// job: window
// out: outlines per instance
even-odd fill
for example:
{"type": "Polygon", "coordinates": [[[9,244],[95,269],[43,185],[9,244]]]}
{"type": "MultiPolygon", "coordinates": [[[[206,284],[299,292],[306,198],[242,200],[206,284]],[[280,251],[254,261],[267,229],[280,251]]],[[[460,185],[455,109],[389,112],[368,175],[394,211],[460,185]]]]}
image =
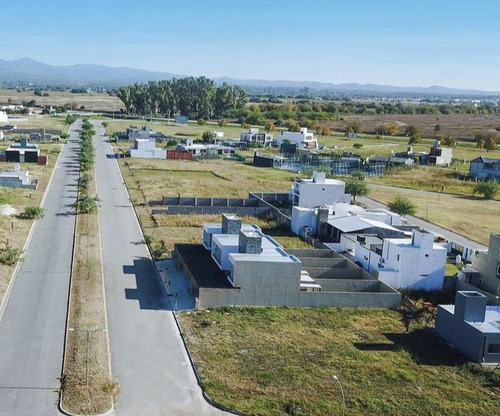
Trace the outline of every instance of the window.
{"type": "Polygon", "coordinates": [[[397,259],[398,263],[400,260],[400,256],[401,255],[397,254],[397,259]]]}
{"type": "Polygon", "coordinates": [[[498,266],[497,264],[497,268],[496,275],[497,273],[497,278],[500,278],[500,263],[498,266]]]}
{"type": "Polygon", "coordinates": [[[500,343],[490,343],[488,346],[488,353],[495,354],[500,354],[500,343]]]}
{"type": "Polygon", "coordinates": [[[428,258],[429,256],[429,254],[425,254],[425,257],[428,258]]]}

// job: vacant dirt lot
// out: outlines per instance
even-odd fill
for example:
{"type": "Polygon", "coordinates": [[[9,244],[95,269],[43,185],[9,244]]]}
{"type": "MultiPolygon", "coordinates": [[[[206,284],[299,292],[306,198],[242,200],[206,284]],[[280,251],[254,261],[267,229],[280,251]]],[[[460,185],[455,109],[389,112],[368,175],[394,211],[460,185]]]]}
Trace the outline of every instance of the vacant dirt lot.
{"type": "Polygon", "coordinates": [[[70,92],[46,91],[49,95],[47,96],[38,96],[30,92],[18,92],[14,90],[0,90],[0,104],[4,105],[11,104],[22,104],[23,101],[28,101],[35,100],[38,106],[50,106],[55,107],[62,106],[66,104],[73,106],[73,109],[77,110],[82,106],[91,111],[115,111],[119,112],[123,105],[119,99],[106,93],[99,93],[95,92],[80,94],[75,94],[70,92]]]}

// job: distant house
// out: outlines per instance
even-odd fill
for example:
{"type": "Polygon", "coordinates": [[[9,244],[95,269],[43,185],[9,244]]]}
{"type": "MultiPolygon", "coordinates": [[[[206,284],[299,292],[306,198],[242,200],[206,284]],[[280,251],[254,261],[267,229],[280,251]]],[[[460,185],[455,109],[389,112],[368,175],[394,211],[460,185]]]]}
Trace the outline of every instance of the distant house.
{"type": "Polygon", "coordinates": [[[471,260],[471,264],[460,270],[458,274],[458,286],[467,290],[476,289],[486,294],[491,300],[500,301],[500,234],[491,234],[490,237],[488,251],[484,252],[479,251],[472,255],[471,260]]]}
{"type": "Polygon", "coordinates": [[[161,141],[167,137],[163,134],[155,131],[148,126],[144,125],[140,128],[135,126],[131,126],[125,130],[127,131],[117,135],[118,140],[127,140],[132,142],[137,139],[141,139],[150,140],[161,141]]]}
{"type": "Polygon", "coordinates": [[[369,158],[369,164],[384,164],[388,166],[413,166],[415,161],[411,158],[403,156],[404,157],[394,156],[391,157],[385,156],[374,155],[369,158]]]}
{"type": "Polygon", "coordinates": [[[250,128],[247,133],[245,132],[240,135],[240,142],[244,142],[248,144],[254,144],[260,147],[270,147],[273,140],[273,135],[268,133],[263,132],[259,132],[259,128],[250,128]]]}
{"type": "Polygon", "coordinates": [[[411,238],[382,238],[372,234],[342,234],[341,239],[341,248],[354,256],[354,261],[386,284],[398,289],[441,290],[443,285],[447,254],[447,250],[444,246],[434,243],[434,234],[421,230],[413,230],[411,238]]]}
{"type": "Polygon", "coordinates": [[[275,141],[278,147],[282,147],[281,146],[283,142],[288,143],[286,142],[295,143],[300,148],[318,149],[318,144],[316,136],[311,132],[310,133],[306,127],[302,127],[299,132],[284,132],[279,136],[277,137],[275,141]]]}
{"type": "Polygon", "coordinates": [[[451,165],[452,159],[452,155],[453,149],[449,148],[445,148],[441,147],[440,140],[435,140],[432,147],[430,148],[429,152],[417,152],[413,151],[413,147],[409,145],[405,152],[400,152],[396,153],[396,157],[408,159],[409,158],[418,160],[419,163],[424,165],[447,166],[451,165]]]}
{"type": "Polygon", "coordinates": [[[478,292],[474,291],[458,291],[455,300],[455,305],[439,305],[436,320],[436,333],[443,338],[473,361],[479,363],[500,363],[500,308],[496,306],[487,306],[487,297],[478,292]]]}
{"type": "Polygon", "coordinates": [[[175,116],[175,123],[178,124],[188,124],[189,119],[188,116],[178,115],[180,114],[176,115],[175,116]]]}
{"type": "Polygon", "coordinates": [[[49,142],[60,137],[62,133],[62,130],[47,129],[41,128],[43,129],[18,128],[15,128],[9,131],[13,135],[29,135],[30,141],[45,142],[49,142]]]}
{"type": "Polygon", "coordinates": [[[145,139],[134,139],[134,146],[130,148],[130,156],[134,158],[145,158],[166,159],[166,150],[156,148],[156,144],[155,140],[145,139]]]}
{"type": "Polygon", "coordinates": [[[33,181],[28,171],[21,171],[19,163],[15,163],[13,171],[4,170],[4,171],[0,173],[0,186],[3,187],[28,188],[32,189],[36,189],[37,183],[33,181]]]}
{"type": "Polygon", "coordinates": [[[28,143],[27,138],[22,138],[19,143],[15,143],[9,148],[5,150],[6,160],[7,162],[32,163],[37,163],[40,155],[40,151],[38,145],[28,143]]]}
{"type": "Polygon", "coordinates": [[[8,117],[6,112],[4,111],[0,111],[0,122],[8,122],[8,117]]]}
{"type": "Polygon", "coordinates": [[[430,165],[443,166],[449,166],[452,161],[452,156],[453,148],[445,148],[441,147],[440,140],[436,140],[430,150],[427,163],[430,165]]]}
{"type": "Polygon", "coordinates": [[[471,177],[481,180],[500,180],[500,159],[489,158],[487,157],[481,156],[471,160],[469,173],[471,177]]]}
{"type": "Polygon", "coordinates": [[[235,154],[235,150],[234,147],[221,145],[202,144],[198,144],[194,143],[189,139],[186,144],[181,144],[177,145],[175,150],[178,152],[187,152],[191,153],[194,158],[198,157],[209,156],[231,156],[235,154]]]}

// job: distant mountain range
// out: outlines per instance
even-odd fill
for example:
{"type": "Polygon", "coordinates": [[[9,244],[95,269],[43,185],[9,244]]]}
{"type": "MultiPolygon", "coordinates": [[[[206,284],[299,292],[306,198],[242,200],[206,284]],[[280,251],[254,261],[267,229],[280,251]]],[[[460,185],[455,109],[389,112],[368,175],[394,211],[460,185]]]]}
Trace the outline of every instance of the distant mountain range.
{"type": "MultiPolygon", "coordinates": [[[[102,65],[82,64],[67,66],[55,66],[36,61],[29,58],[9,61],[0,59],[0,83],[11,85],[21,84],[46,85],[57,85],[77,87],[104,86],[109,87],[114,87],[131,84],[135,82],[143,82],[185,77],[186,75],[175,74],[166,72],[158,72],[122,67],[110,67],[102,65]]],[[[251,79],[237,79],[225,77],[213,79],[218,84],[225,83],[257,88],[304,89],[359,93],[404,93],[434,95],[487,96],[500,96],[500,91],[495,92],[471,89],[450,88],[441,86],[419,87],[403,87],[373,84],[364,84],[350,83],[338,84],[308,81],[267,80],[251,79]]]]}

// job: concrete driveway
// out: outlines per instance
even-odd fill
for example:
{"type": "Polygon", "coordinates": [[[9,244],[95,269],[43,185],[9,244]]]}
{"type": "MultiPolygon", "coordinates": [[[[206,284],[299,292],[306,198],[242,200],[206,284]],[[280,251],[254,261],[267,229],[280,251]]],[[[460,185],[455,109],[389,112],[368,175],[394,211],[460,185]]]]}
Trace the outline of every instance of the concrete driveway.
{"type": "Polygon", "coordinates": [[[45,215],[36,225],[22,263],[18,270],[0,327],[0,415],[34,415],[41,416],[58,414],[57,406],[59,382],[62,366],[65,330],[75,219],[73,205],[76,199],[78,172],[79,166],[76,158],[79,145],[78,134],[74,125],[70,133],[70,137],[63,149],[44,203],[45,215]]]}
{"type": "Polygon", "coordinates": [[[98,193],[100,200],[100,219],[111,354],[112,358],[112,371],[120,386],[121,391],[116,412],[118,416],[180,415],[213,415],[224,414],[205,403],[185,351],[171,311],[155,273],[138,223],[116,160],[112,157],[113,151],[104,134],[104,130],[100,122],[94,122],[97,137],[96,144],[96,173],[98,193]]]}

